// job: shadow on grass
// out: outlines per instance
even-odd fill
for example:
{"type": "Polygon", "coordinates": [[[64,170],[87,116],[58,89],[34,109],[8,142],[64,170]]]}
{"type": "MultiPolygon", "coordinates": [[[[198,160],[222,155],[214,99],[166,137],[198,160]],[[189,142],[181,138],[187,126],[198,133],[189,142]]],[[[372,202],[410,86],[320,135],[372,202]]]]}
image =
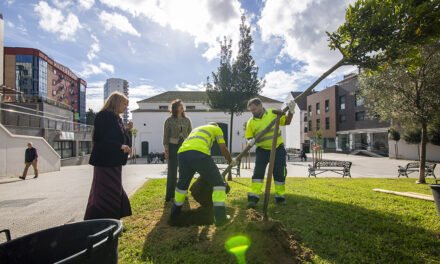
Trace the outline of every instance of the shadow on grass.
{"type": "MultiPolygon", "coordinates": [[[[299,233],[302,243],[313,251],[314,255],[318,255],[322,259],[337,263],[438,263],[440,256],[440,232],[434,233],[426,229],[405,225],[403,217],[371,210],[351,204],[320,200],[314,198],[288,194],[287,199],[289,205],[284,207],[270,206],[269,216],[281,221],[289,228],[299,233]]],[[[245,203],[245,199],[235,200],[237,205],[241,206],[245,203]]]]}
{"type": "MultiPolygon", "coordinates": [[[[171,205],[165,205],[161,216],[153,228],[145,238],[142,256],[142,261],[150,261],[155,264],[160,263],[199,263],[203,260],[212,263],[234,263],[233,258],[225,252],[223,248],[214,248],[212,240],[216,230],[212,224],[212,208],[192,207],[186,200],[180,220],[179,226],[171,226],[168,224],[170,209],[171,205]],[[210,251],[215,251],[217,257],[222,259],[211,260],[210,251]],[[217,255],[218,251],[221,252],[220,256],[217,255]]],[[[228,213],[234,213],[234,209],[228,207],[228,213]]]]}

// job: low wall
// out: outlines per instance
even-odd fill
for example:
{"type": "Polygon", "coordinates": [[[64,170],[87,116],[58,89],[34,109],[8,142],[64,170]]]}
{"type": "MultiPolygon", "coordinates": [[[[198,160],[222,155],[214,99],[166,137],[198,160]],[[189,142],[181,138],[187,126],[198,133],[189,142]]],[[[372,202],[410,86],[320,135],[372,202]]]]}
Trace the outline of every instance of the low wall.
{"type": "Polygon", "coordinates": [[[87,165],[89,161],[90,155],[86,155],[82,156],[75,157],[63,159],[61,161],[61,165],[62,167],[69,166],[83,165],[87,165]]]}
{"type": "MultiPolygon", "coordinates": [[[[419,160],[418,147],[420,146],[417,144],[409,144],[404,141],[405,140],[400,140],[397,145],[398,147],[398,156],[397,158],[402,159],[415,160],[419,160]]],[[[428,143],[427,146],[427,160],[432,161],[439,162],[440,160],[440,146],[438,146],[428,143]]],[[[389,140],[389,157],[392,158],[396,158],[395,148],[396,141],[389,140]]]]}
{"type": "MultiPolygon", "coordinates": [[[[13,134],[0,123],[0,177],[12,177],[19,176],[22,174],[24,167],[24,157],[28,142],[32,142],[34,147],[36,148],[39,156],[38,161],[38,168],[40,173],[56,171],[60,170],[61,163],[59,154],[52,148],[44,138],[31,136],[17,135],[13,134]]],[[[29,175],[33,175],[33,170],[31,166],[28,172],[29,175]]]]}

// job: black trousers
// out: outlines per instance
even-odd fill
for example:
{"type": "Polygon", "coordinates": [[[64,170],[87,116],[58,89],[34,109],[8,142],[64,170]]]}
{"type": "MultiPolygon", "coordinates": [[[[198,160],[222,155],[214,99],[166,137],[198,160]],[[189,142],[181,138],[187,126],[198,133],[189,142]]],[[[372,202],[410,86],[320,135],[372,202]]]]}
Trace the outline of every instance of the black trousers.
{"type": "Polygon", "coordinates": [[[168,163],[167,170],[168,168],[167,177],[166,195],[165,199],[168,200],[174,198],[174,193],[176,185],[177,179],[177,169],[179,164],[178,163],[178,154],[177,154],[179,147],[180,149],[181,144],[169,144],[169,154],[168,163]]]}
{"type": "Polygon", "coordinates": [[[179,154],[179,180],[177,184],[177,188],[181,190],[187,190],[195,173],[198,172],[201,178],[207,182],[212,186],[224,186],[224,181],[220,173],[218,168],[214,162],[211,156],[205,154],[198,151],[187,151],[179,154]]]}

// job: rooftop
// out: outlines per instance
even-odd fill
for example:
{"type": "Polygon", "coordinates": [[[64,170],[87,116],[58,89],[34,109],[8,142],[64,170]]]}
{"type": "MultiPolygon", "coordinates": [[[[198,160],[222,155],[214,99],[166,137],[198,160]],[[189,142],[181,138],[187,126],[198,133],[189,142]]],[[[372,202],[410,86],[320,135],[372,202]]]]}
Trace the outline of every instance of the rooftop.
{"type": "MultiPolygon", "coordinates": [[[[189,103],[206,102],[208,98],[207,97],[207,93],[204,91],[168,91],[137,102],[140,103],[153,103],[164,102],[168,103],[177,98],[182,100],[185,103],[189,103]]],[[[263,96],[259,95],[258,97],[265,103],[282,103],[280,101],[263,96]]]]}

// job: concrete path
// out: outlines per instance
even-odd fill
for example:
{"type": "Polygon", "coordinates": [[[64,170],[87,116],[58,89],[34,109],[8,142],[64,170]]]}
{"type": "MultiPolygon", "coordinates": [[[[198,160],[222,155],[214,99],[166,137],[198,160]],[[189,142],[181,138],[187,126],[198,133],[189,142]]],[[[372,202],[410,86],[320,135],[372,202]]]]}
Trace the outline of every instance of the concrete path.
{"type": "MultiPolygon", "coordinates": [[[[93,171],[93,167],[88,165],[82,166],[62,167],[61,171],[49,173],[41,174],[38,179],[33,179],[29,177],[24,181],[19,181],[10,183],[0,184],[0,230],[7,228],[11,230],[13,238],[17,237],[43,229],[60,225],[70,222],[81,221],[83,218],[91,185],[93,171]]],[[[155,178],[164,177],[165,173],[165,165],[130,165],[123,168],[123,184],[125,189],[128,194],[132,193],[146,182],[150,178],[155,178]]],[[[4,237],[0,237],[0,242],[4,241],[4,237]]]]}

